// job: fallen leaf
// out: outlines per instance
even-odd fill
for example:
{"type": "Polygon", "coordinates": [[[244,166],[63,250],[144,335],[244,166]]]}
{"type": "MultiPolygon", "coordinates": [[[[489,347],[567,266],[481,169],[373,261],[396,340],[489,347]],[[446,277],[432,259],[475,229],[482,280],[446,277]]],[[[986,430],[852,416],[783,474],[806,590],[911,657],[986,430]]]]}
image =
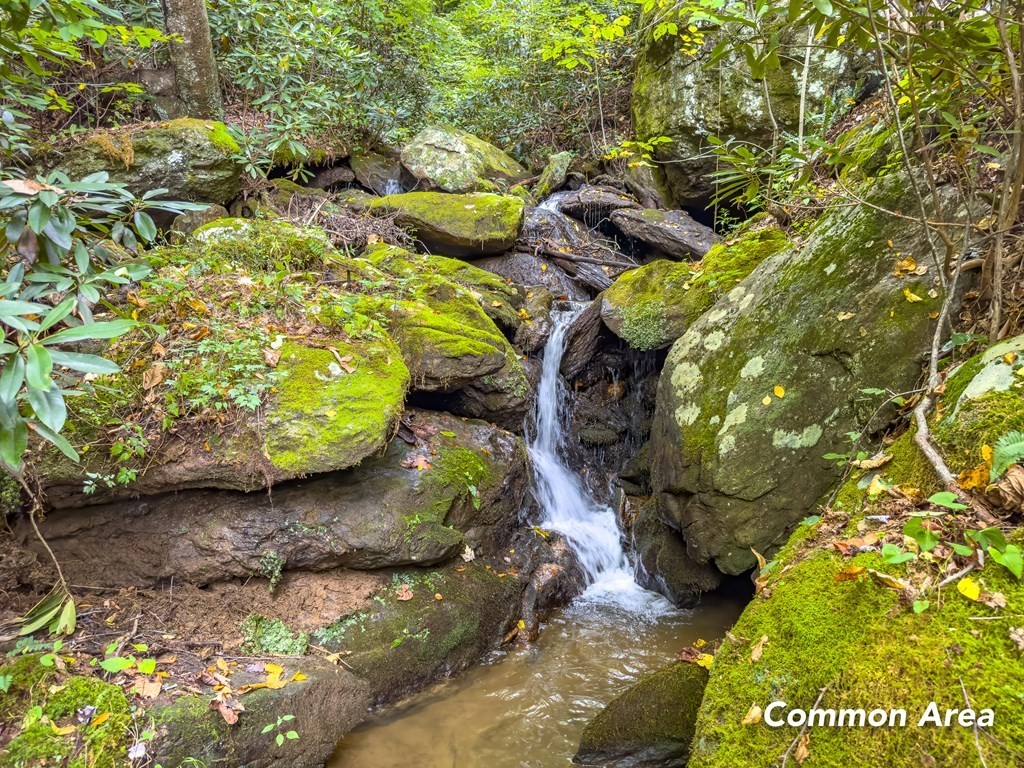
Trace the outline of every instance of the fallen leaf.
{"type": "Polygon", "coordinates": [[[868,470],[877,469],[894,459],[892,454],[887,454],[883,452],[879,453],[868,459],[851,461],[851,465],[861,469],[868,470]]]}
{"type": "Polygon", "coordinates": [[[281,358],[282,353],[280,349],[275,349],[267,348],[263,350],[265,363],[267,366],[273,368],[277,366],[281,358]]]}
{"type": "Polygon", "coordinates": [[[308,679],[306,675],[297,670],[288,682],[299,682],[304,681],[308,679]]]}
{"type": "Polygon", "coordinates": [[[958,477],[958,483],[962,489],[966,491],[975,490],[984,490],[988,485],[990,472],[989,468],[985,463],[971,469],[964,470],[958,477]]]}
{"type": "Polygon", "coordinates": [[[1005,608],[1007,604],[1005,596],[1000,593],[989,593],[985,592],[980,597],[980,601],[984,604],[992,608],[999,609],[1005,608]]]}
{"type": "Polygon", "coordinates": [[[905,288],[903,292],[905,299],[909,302],[914,303],[922,301],[923,299],[912,292],[909,288],[905,288]]]}
{"type": "Polygon", "coordinates": [[[1024,653],[1024,628],[1018,627],[1011,627],[1009,630],[1009,635],[1011,639],[1016,644],[1018,652],[1024,653]]]}
{"type": "Polygon", "coordinates": [[[781,385],[776,385],[773,389],[775,396],[781,399],[786,395],[786,391],[781,385]]]}
{"type": "Polygon", "coordinates": [[[854,580],[859,580],[867,570],[865,567],[857,565],[850,565],[838,572],[834,577],[834,581],[839,582],[854,580]]]}
{"type": "Polygon", "coordinates": [[[898,591],[902,591],[908,588],[907,583],[893,576],[873,569],[868,569],[868,572],[876,582],[885,587],[898,591]]]}
{"type": "Polygon", "coordinates": [[[758,564],[758,570],[760,571],[764,569],[766,565],[766,559],[762,555],[752,548],[751,547],[751,551],[754,555],[758,564]]]}
{"type": "Polygon", "coordinates": [[[1018,359],[1018,355],[1015,351],[1011,351],[1005,354],[1004,354],[1002,358],[1004,362],[1011,365],[1018,359]]]}
{"type": "Polygon", "coordinates": [[[162,358],[169,352],[163,345],[158,342],[154,342],[151,348],[151,354],[157,358],[162,358]]]}
{"type": "Polygon", "coordinates": [[[762,403],[765,405],[769,405],[773,402],[770,395],[763,397],[762,403]]]}
{"type": "Polygon", "coordinates": [[[837,320],[840,322],[844,322],[853,318],[856,316],[856,313],[850,312],[841,312],[837,314],[837,320]]]}
{"type": "Polygon", "coordinates": [[[476,556],[474,550],[468,543],[464,549],[460,556],[464,562],[470,562],[474,560],[476,556]]]}
{"type": "Polygon", "coordinates": [[[762,716],[762,710],[757,704],[752,704],[746,715],[744,717],[741,722],[742,725],[753,725],[761,722],[762,716]]]}
{"type": "Polygon", "coordinates": [[[957,588],[959,592],[970,600],[975,601],[979,600],[981,591],[979,584],[969,577],[964,577],[957,582],[957,588]]]}
{"type": "Polygon", "coordinates": [[[443,595],[439,593],[435,593],[434,596],[435,600],[439,600],[437,601],[443,600],[443,595]]]}
{"type": "Polygon", "coordinates": [[[28,195],[34,195],[41,191],[47,190],[55,192],[59,194],[63,194],[63,190],[29,179],[12,179],[0,182],[17,194],[28,195]]]}
{"type": "Polygon", "coordinates": [[[169,373],[169,368],[162,363],[154,363],[150,368],[143,373],[142,381],[144,390],[150,390],[161,384],[167,377],[169,373]]]}
{"type": "Polygon", "coordinates": [[[222,674],[226,676],[230,676],[231,671],[225,660],[222,658],[217,658],[215,662],[215,666],[222,674]]]}
{"type": "Polygon", "coordinates": [[[809,744],[810,734],[806,732],[801,736],[794,754],[794,760],[801,766],[809,756],[809,744]]]}
{"type": "Polygon", "coordinates": [[[396,592],[396,598],[400,601],[408,601],[413,599],[413,593],[409,584],[402,584],[396,592]]]}
{"type": "Polygon", "coordinates": [[[423,454],[411,454],[401,461],[401,466],[408,468],[414,468],[421,471],[432,469],[428,459],[423,454]]]}
{"type": "Polygon", "coordinates": [[[76,729],[75,724],[59,727],[54,723],[50,721],[51,730],[58,736],[65,736],[74,733],[76,729]]]}
{"type": "Polygon", "coordinates": [[[750,659],[751,663],[756,663],[761,659],[764,648],[768,641],[768,637],[764,634],[757,643],[755,643],[751,650],[750,659]]]}

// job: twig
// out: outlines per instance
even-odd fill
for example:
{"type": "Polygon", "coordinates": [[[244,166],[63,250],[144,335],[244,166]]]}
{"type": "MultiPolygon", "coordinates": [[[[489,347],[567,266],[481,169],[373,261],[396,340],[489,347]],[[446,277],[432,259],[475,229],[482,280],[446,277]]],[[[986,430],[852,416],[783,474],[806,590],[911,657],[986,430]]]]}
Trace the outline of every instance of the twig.
{"type": "MultiPolygon", "coordinates": [[[[807,730],[808,724],[805,722],[801,729],[789,746],[783,756],[781,768],[786,768],[787,763],[790,755],[797,745],[799,741],[807,730]]],[[[819,695],[813,705],[811,709],[817,709],[830,685],[825,685],[820,691],[819,695]]]]}
{"type": "MultiPolygon", "coordinates": [[[[987,764],[983,755],[980,743],[977,721],[975,719],[973,726],[974,736],[974,740],[980,763],[983,768],[987,768],[987,764]]],[[[971,709],[971,705],[966,688],[961,677],[959,680],[967,709],[971,709]]]]}

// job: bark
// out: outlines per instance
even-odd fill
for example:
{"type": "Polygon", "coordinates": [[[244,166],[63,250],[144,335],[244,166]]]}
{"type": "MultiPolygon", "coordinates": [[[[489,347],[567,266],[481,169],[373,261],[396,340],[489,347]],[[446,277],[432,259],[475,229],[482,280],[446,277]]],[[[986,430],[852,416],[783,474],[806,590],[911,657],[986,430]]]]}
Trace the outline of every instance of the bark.
{"type": "Polygon", "coordinates": [[[197,118],[221,118],[223,110],[223,104],[218,71],[213,52],[209,24],[204,0],[163,0],[167,33],[177,36],[179,40],[171,44],[171,61],[175,76],[177,92],[187,116],[197,118]]]}

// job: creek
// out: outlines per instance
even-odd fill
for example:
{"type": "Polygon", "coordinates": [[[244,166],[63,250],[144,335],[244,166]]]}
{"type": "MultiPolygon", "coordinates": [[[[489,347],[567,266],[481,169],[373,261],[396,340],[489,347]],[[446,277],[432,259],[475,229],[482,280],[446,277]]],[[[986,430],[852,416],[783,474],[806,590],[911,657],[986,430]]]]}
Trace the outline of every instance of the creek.
{"type": "Polygon", "coordinates": [[[702,639],[710,641],[722,637],[742,611],[745,597],[713,595],[696,609],[678,610],[661,596],[638,586],[613,510],[595,500],[566,463],[564,426],[570,402],[559,370],[571,322],[582,308],[575,306],[552,313],[553,329],[545,351],[529,446],[542,527],[562,534],[571,546],[588,582],[585,591],[573,603],[547,618],[537,643],[494,652],[484,663],[462,677],[441,684],[398,707],[381,713],[343,739],[328,768],[404,768],[410,765],[439,768],[555,768],[569,765],[584,725],[610,700],[642,677],[672,662],[677,651],[702,639]]]}

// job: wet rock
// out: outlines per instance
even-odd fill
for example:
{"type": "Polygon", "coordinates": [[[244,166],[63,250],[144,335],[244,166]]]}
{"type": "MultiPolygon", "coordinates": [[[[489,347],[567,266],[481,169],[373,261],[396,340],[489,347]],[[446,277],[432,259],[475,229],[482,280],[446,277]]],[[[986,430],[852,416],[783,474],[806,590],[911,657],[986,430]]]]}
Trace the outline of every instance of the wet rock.
{"type": "Polygon", "coordinates": [[[517,620],[523,584],[517,574],[502,575],[477,561],[430,571],[406,571],[395,574],[393,585],[381,591],[368,609],[342,618],[335,624],[313,635],[329,650],[346,653],[346,663],[354,673],[369,682],[372,706],[391,703],[435,680],[455,674],[478,662],[487,651],[497,645],[517,620]],[[412,599],[397,599],[409,593],[412,599]]]}
{"type": "Polygon", "coordinates": [[[565,378],[571,380],[584,369],[596,352],[600,344],[600,336],[602,328],[600,306],[600,302],[595,301],[590,304],[572,320],[571,325],[566,334],[566,341],[565,350],[561,363],[560,371],[565,378]]]}
{"type": "Polygon", "coordinates": [[[687,765],[699,707],[709,673],[699,665],[679,662],[644,678],[614,699],[584,728],[579,748],[572,761],[576,764],[610,766],[626,768],[683,768],[687,765]]]}
{"type": "Polygon", "coordinates": [[[171,225],[171,241],[177,243],[184,242],[188,236],[201,227],[229,216],[228,212],[223,206],[214,204],[199,211],[187,211],[176,216],[171,225]]]}
{"type": "Polygon", "coordinates": [[[482,552],[497,552],[507,543],[516,525],[528,481],[525,449],[521,439],[488,424],[435,413],[416,411],[411,422],[415,445],[393,439],[383,456],[366,459],[354,469],[276,486],[271,494],[221,491],[189,491],[81,509],[51,512],[43,527],[48,540],[70,577],[82,583],[149,586],[171,579],[198,584],[290,570],[323,570],[337,566],[366,569],[441,562],[462,552],[468,544],[482,552]]]}
{"type": "Polygon", "coordinates": [[[701,259],[708,252],[718,239],[713,230],[697,222],[686,212],[678,211],[619,209],[610,214],[611,223],[629,237],[644,243],[658,253],[677,259],[701,259]]]}
{"type": "Polygon", "coordinates": [[[628,209],[640,210],[640,205],[630,196],[612,187],[586,186],[558,200],[558,208],[562,213],[584,222],[591,227],[596,227],[609,219],[612,212],[617,210],[628,209]]]}
{"type": "Polygon", "coordinates": [[[310,187],[326,190],[336,187],[348,186],[354,182],[356,178],[355,174],[350,168],[343,165],[336,165],[317,170],[309,183],[310,187]]]}
{"type": "Polygon", "coordinates": [[[590,299],[590,294],[573,280],[567,273],[548,259],[523,252],[511,252],[506,255],[476,260],[475,265],[506,278],[514,283],[525,286],[543,286],[557,299],[564,299],[574,301],[582,301],[590,299]]]}
{"type": "Polygon", "coordinates": [[[167,188],[166,198],[213,203],[225,205],[239,193],[241,167],[233,157],[241,150],[222,122],[182,118],[153,127],[127,132],[113,129],[96,132],[71,146],[50,151],[37,160],[47,169],[64,171],[73,181],[102,170],[108,173],[110,181],[124,183],[137,196],[156,188],[167,188]]]}
{"type": "MultiPolygon", "coordinates": [[[[236,725],[229,726],[219,712],[209,707],[214,691],[204,691],[204,695],[185,695],[171,701],[160,701],[148,713],[154,720],[157,736],[150,750],[155,762],[165,765],[184,765],[189,758],[209,766],[226,765],[250,766],[254,768],[320,768],[330,758],[342,737],[366,718],[371,699],[369,685],[342,666],[311,657],[275,659],[283,667],[282,680],[290,680],[297,671],[306,676],[305,680],[290,682],[278,689],[260,689],[240,697],[245,708],[236,725]],[[275,733],[263,733],[264,725],[275,723],[284,713],[295,716],[283,730],[297,730],[300,735],[298,740],[287,740],[280,746],[273,745],[275,733]]],[[[232,686],[238,688],[247,683],[264,682],[265,674],[247,672],[241,663],[231,679],[232,686]]]]}
{"type": "MultiPolygon", "coordinates": [[[[699,562],[714,562],[724,573],[739,574],[756,564],[750,548],[769,555],[786,529],[810,513],[819,498],[835,483],[841,470],[821,456],[846,450],[848,432],[861,430],[876,408],[862,399],[864,387],[905,391],[915,387],[943,297],[932,274],[894,274],[897,259],[912,255],[921,264],[931,264],[930,248],[917,222],[897,219],[865,205],[828,212],[815,226],[805,244],[770,257],[689,328],[672,347],[661,378],[652,439],[652,475],[661,515],[685,536],[689,555],[699,562]]],[[[898,176],[874,181],[869,200],[890,210],[907,210],[915,203],[907,180],[898,176]]],[[[943,189],[942,221],[955,221],[964,215],[953,191],[943,189]]]]}
{"type": "Polygon", "coordinates": [[[618,472],[618,478],[625,492],[631,495],[648,495],[650,491],[650,442],[646,441],[628,460],[624,467],[618,472]]]}
{"type": "Polygon", "coordinates": [[[500,149],[470,134],[448,126],[432,126],[422,130],[403,149],[401,154],[402,164],[418,180],[428,188],[439,189],[450,193],[497,192],[527,178],[530,174],[517,161],[500,149]]]}
{"type": "Polygon", "coordinates": [[[585,589],[586,580],[577,560],[566,540],[558,534],[553,534],[548,541],[532,542],[537,552],[534,557],[538,560],[523,594],[521,615],[524,625],[516,638],[520,641],[532,642],[539,637],[540,623],[551,610],[568,604],[585,589]]]}
{"type": "Polygon", "coordinates": [[[567,172],[572,161],[572,154],[568,152],[558,152],[550,157],[534,189],[534,194],[538,199],[542,200],[563,187],[566,181],[567,172]]]}
{"type": "Polygon", "coordinates": [[[721,585],[722,575],[713,565],[697,563],[688,555],[685,542],[679,532],[668,527],[658,516],[656,500],[652,498],[642,506],[634,522],[632,532],[634,547],[641,566],[638,573],[638,580],[645,588],[661,593],[678,607],[692,607],[698,603],[702,594],[716,589],[721,585]]]}
{"type": "Polygon", "coordinates": [[[551,314],[554,298],[552,294],[548,289],[541,286],[533,286],[527,290],[524,311],[526,315],[514,338],[514,343],[517,348],[528,354],[532,354],[541,350],[545,344],[552,329],[551,314]]]}
{"type": "Polygon", "coordinates": [[[398,225],[412,229],[417,238],[428,249],[443,255],[458,257],[476,257],[504,252],[513,246],[524,220],[524,206],[522,200],[514,197],[489,194],[462,195],[433,192],[413,192],[384,197],[367,202],[369,209],[395,213],[398,225]]]}
{"type": "Polygon", "coordinates": [[[633,88],[632,107],[635,129],[641,139],[668,135],[673,141],[656,146],[657,176],[662,183],[667,201],[677,207],[704,203],[714,189],[710,175],[716,168],[716,160],[707,150],[706,136],[717,136],[723,140],[734,139],[746,145],[771,146],[775,131],[797,132],[801,90],[807,94],[807,114],[817,114],[847,86],[851,91],[856,79],[845,57],[835,50],[812,48],[807,88],[801,89],[806,38],[803,32],[782,40],[779,52],[782,67],[764,80],[753,78],[741,53],[731,54],[708,69],[713,50],[722,39],[738,31],[725,26],[720,31],[706,31],[706,46],[694,57],[666,37],[656,41],[647,32],[641,46],[633,88]],[[770,97],[766,100],[765,83],[770,97]]]}
{"type": "Polygon", "coordinates": [[[404,191],[402,183],[402,167],[398,158],[377,152],[375,151],[353,151],[350,161],[351,168],[358,182],[378,195],[382,196],[400,193],[404,191]]]}
{"type": "Polygon", "coordinates": [[[667,346],[681,336],[690,325],[759,264],[788,245],[788,239],[779,228],[769,226],[744,230],[712,248],[700,264],[680,263],[661,259],[623,273],[600,296],[602,318],[606,326],[634,350],[653,350],[667,346]]]}

